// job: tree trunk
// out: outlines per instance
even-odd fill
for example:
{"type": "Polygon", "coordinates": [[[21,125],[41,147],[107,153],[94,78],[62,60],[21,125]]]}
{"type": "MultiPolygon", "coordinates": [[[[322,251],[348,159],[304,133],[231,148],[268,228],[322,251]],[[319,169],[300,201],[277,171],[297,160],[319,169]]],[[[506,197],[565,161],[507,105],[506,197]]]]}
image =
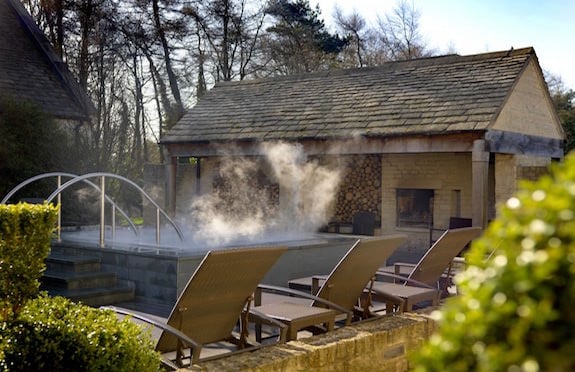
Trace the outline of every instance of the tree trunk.
{"type": "Polygon", "coordinates": [[[224,7],[222,17],[223,30],[222,47],[222,62],[221,60],[222,76],[224,81],[228,81],[231,80],[231,70],[229,64],[229,32],[230,10],[230,5],[228,0],[223,0],[223,5],[224,7]]]}
{"type": "Polygon", "coordinates": [[[87,86],[89,66],[89,41],[92,25],[93,9],[93,4],[91,0],[85,0],[82,4],[80,10],[81,35],[80,44],[80,52],[78,60],[78,75],[79,83],[83,89],[87,91],[87,86]]]}
{"type": "Polygon", "coordinates": [[[174,98],[176,102],[176,106],[177,116],[178,120],[183,114],[183,105],[178,85],[177,78],[173,70],[172,65],[169,48],[164,29],[161,23],[159,11],[159,7],[158,0],[153,0],[152,3],[154,20],[156,28],[162,47],[164,55],[164,59],[168,76],[170,87],[174,98]]]}
{"type": "Polygon", "coordinates": [[[64,15],[63,4],[63,0],[55,0],[56,20],[56,43],[55,47],[56,51],[60,58],[63,58],[64,30],[63,21],[64,15]]]}

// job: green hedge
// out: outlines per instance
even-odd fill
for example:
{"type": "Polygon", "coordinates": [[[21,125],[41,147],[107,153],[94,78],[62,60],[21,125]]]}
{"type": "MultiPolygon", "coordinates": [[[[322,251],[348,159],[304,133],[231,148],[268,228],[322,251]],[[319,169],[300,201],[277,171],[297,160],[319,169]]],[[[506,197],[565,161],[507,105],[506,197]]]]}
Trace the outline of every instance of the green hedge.
{"type": "Polygon", "coordinates": [[[524,182],[515,196],[507,201],[481,238],[476,241],[466,256],[469,266],[456,280],[461,294],[449,300],[437,315],[440,330],[411,358],[416,371],[575,371],[575,310],[575,155],[568,155],[564,162],[551,167],[551,174],[535,182],[524,182]]]}
{"type": "Polygon", "coordinates": [[[49,254],[51,236],[56,225],[58,208],[50,204],[37,205],[21,203],[13,205],[0,205],[0,310],[0,321],[16,314],[26,301],[37,296],[40,284],[39,280],[45,268],[45,260],[49,254]]]}
{"type": "Polygon", "coordinates": [[[17,204],[13,205],[0,205],[0,371],[158,371],[160,362],[159,356],[154,350],[149,332],[143,332],[140,326],[128,320],[119,321],[114,312],[96,309],[58,297],[39,296],[39,280],[45,268],[45,262],[50,250],[50,241],[56,222],[58,209],[50,205],[17,204]]]}
{"type": "Polygon", "coordinates": [[[112,310],[102,310],[75,303],[61,297],[50,298],[41,296],[28,302],[16,318],[0,324],[0,370],[17,371],[155,371],[160,370],[160,357],[154,350],[149,332],[143,332],[141,327],[127,319],[120,321],[112,310]]]}

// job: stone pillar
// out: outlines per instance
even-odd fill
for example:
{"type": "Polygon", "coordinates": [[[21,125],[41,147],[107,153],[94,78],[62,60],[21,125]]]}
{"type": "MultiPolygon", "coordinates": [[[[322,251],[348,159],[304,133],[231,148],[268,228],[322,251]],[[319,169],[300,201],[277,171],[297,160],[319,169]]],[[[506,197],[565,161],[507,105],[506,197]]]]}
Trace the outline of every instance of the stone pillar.
{"type": "Polygon", "coordinates": [[[472,225],[484,228],[487,226],[488,207],[489,171],[489,161],[490,153],[484,149],[486,149],[486,140],[475,140],[473,144],[472,159],[472,225]]]}

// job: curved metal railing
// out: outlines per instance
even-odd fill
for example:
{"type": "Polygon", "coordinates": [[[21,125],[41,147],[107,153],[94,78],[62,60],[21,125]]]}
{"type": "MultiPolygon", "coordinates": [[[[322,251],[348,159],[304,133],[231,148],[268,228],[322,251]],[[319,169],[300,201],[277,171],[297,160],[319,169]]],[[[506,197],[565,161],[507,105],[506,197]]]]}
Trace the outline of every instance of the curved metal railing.
{"type": "MultiPolygon", "coordinates": [[[[172,219],[139,185],[125,177],[107,172],[98,172],[81,175],[77,175],[63,172],[53,172],[39,175],[31,178],[21,183],[9,192],[2,200],[0,204],[5,204],[14,194],[25,186],[40,179],[57,176],[58,178],[58,186],[46,200],[48,202],[52,202],[54,198],[58,198],[56,203],[61,204],[61,193],[69,187],[79,182],[83,182],[93,187],[100,192],[100,246],[105,247],[105,202],[107,201],[111,204],[113,209],[112,216],[112,229],[114,235],[115,233],[115,215],[116,209],[126,219],[132,228],[136,235],[138,235],[138,230],[129,217],[110,197],[106,195],[106,178],[113,178],[127,183],[139,191],[142,196],[156,208],[156,244],[160,245],[160,220],[162,215],[166,219],[176,232],[181,241],[184,241],[184,236],[179,226],[172,219]],[[88,180],[89,178],[100,177],[100,186],[88,180]],[[61,177],[68,177],[72,179],[62,184],[61,177]]],[[[58,234],[60,234],[61,223],[61,219],[59,214],[58,221],[58,234]]],[[[61,235],[58,235],[59,240],[61,235]]]]}
{"type": "MultiPolygon", "coordinates": [[[[0,204],[6,204],[14,194],[26,186],[36,181],[47,178],[53,177],[57,177],[57,189],[61,186],[61,177],[75,178],[79,175],[63,172],[51,172],[38,175],[30,178],[22,182],[13,188],[0,202],[0,204]]],[[[114,210],[116,210],[124,217],[136,235],[138,235],[139,231],[124,210],[117,206],[117,205],[109,196],[105,195],[106,200],[113,206],[114,210]]],[[[57,237],[58,241],[61,241],[61,211],[59,208],[58,215],[58,222],[57,237]]],[[[88,180],[83,180],[83,182],[93,187],[99,192],[101,191],[97,185],[88,180]]],[[[58,195],[57,205],[61,205],[60,193],[58,195]]]]}

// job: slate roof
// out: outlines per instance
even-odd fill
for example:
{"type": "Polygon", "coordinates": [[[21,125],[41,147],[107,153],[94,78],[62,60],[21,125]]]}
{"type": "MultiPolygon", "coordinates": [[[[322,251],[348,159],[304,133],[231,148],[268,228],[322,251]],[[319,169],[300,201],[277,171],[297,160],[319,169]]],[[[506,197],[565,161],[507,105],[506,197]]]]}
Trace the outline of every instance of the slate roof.
{"type": "Polygon", "coordinates": [[[93,104],[77,83],[65,64],[56,54],[47,40],[18,0],[0,0],[0,96],[9,96],[15,99],[28,101],[39,105],[42,110],[58,118],[80,120],[87,120],[94,109],[93,104]]]}
{"type": "Polygon", "coordinates": [[[511,89],[530,59],[537,58],[532,47],[513,50],[465,56],[453,55],[387,63],[380,67],[342,70],[258,80],[219,83],[207,93],[161,140],[164,144],[238,140],[291,140],[348,138],[353,135],[372,137],[426,134],[445,134],[458,132],[485,131],[496,117],[511,89]]]}

